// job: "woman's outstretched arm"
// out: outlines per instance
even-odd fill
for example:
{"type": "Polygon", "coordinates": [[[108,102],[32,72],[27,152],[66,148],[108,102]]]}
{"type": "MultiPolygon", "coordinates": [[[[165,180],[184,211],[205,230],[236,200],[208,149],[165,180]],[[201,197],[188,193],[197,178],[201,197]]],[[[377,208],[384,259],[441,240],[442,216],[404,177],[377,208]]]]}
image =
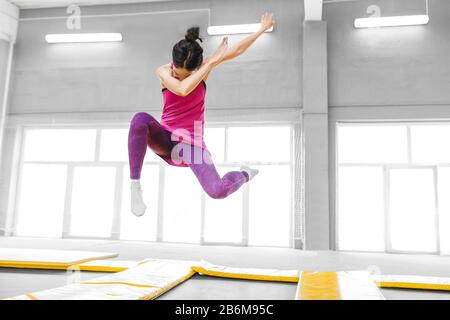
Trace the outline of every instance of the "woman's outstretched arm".
{"type": "Polygon", "coordinates": [[[214,53],[207,61],[205,61],[199,69],[183,80],[179,80],[172,76],[172,71],[170,65],[164,65],[159,67],[156,72],[162,83],[166,88],[175,94],[181,96],[185,96],[192,92],[198,85],[210,72],[212,68],[222,61],[224,55],[227,51],[228,47],[228,40],[225,36],[222,41],[218,49],[214,53]]]}
{"type": "Polygon", "coordinates": [[[258,31],[251,35],[245,38],[238,43],[236,45],[229,49],[225,53],[221,62],[233,59],[244,53],[263,33],[274,25],[273,14],[267,12],[261,16],[261,27],[258,31]]]}
{"type": "MultiPolygon", "coordinates": [[[[264,13],[261,18],[261,28],[256,32],[245,38],[224,53],[221,60],[216,63],[217,65],[225,61],[231,60],[241,55],[261,36],[265,31],[269,29],[274,25],[273,14],[271,13],[264,13]]],[[[211,72],[207,72],[203,79],[206,81],[210,73],[211,72]]],[[[204,63],[207,64],[212,57],[213,56],[206,58],[204,63]]]]}

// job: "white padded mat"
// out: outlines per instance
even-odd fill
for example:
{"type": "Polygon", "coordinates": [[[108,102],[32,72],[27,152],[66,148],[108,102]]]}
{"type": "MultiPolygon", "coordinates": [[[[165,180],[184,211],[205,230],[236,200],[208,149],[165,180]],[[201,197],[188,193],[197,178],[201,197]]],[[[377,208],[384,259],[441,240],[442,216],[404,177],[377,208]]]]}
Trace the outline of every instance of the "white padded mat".
{"type": "Polygon", "coordinates": [[[148,259],[135,266],[125,271],[74,284],[70,284],[65,286],[53,289],[45,290],[13,297],[11,300],[118,300],[148,300],[153,299],[193,276],[195,273],[191,267],[199,262],[193,261],[171,260],[148,259]]]}

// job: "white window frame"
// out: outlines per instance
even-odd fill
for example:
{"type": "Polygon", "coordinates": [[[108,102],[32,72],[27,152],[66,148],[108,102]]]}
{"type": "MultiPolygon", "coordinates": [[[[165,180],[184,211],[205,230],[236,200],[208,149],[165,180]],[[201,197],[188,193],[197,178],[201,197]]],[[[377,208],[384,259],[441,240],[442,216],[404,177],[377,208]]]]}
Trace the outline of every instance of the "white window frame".
{"type": "Polygon", "coordinates": [[[336,250],[341,251],[362,252],[359,250],[341,250],[339,244],[339,198],[338,194],[339,190],[339,167],[378,167],[383,169],[383,193],[384,197],[383,201],[384,217],[384,236],[385,250],[380,252],[393,253],[399,253],[435,255],[441,255],[440,235],[439,214],[438,168],[450,167],[450,163],[417,164],[413,164],[412,157],[411,126],[418,125],[450,125],[450,121],[405,121],[398,120],[394,121],[340,121],[336,122],[335,133],[335,187],[336,196],[335,197],[335,225],[334,223],[336,250]],[[437,250],[433,252],[409,251],[393,249],[390,239],[390,229],[388,216],[389,214],[389,194],[390,190],[389,179],[389,171],[393,169],[433,169],[435,202],[436,243],[437,250]],[[353,126],[397,126],[406,126],[407,130],[407,163],[339,163],[339,128],[353,126]]]}
{"type": "MultiPolygon", "coordinates": [[[[66,192],[63,219],[63,229],[61,239],[101,239],[120,240],[120,231],[121,207],[124,177],[124,167],[128,166],[128,162],[118,161],[100,161],[100,138],[102,130],[127,128],[130,124],[121,122],[113,124],[91,124],[86,125],[74,124],[65,124],[51,125],[33,124],[20,127],[20,140],[19,163],[16,177],[15,194],[12,211],[12,230],[8,233],[14,236],[17,229],[18,219],[17,205],[20,201],[20,193],[24,164],[62,164],[67,166],[66,192]],[[74,178],[73,173],[75,167],[114,167],[116,171],[114,209],[111,233],[110,237],[91,237],[70,235],[71,204],[74,178]],[[24,152],[26,131],[34,129],[96,129],[95,157],[93,161],[24,161],[24,152]]],[[[289,214],[290,220],[289,248],[294,246],[294,223],[299,223],[298,219],[294,219],[295,205],[293,200],[295,189],[299,187],[294,179],[294,173],[300,165],[296,160],[295,154],[300,142],[295,139],[298,128],[293,122],[245,122],[228,124],[217,122],[207,125],[205,129],[214,128],[224,128],[225,132],[224,139],[224,161],[214,161],[217,168],[222,166],[239,168],[242,164],[253,165],[284,165],[289,167],[291,177],[290,190],[290,210],[289,214]],[[290,161],[272,162],[263,161],[259,162],[255,161],[242,163],[227,161],[228,150],[227,145],[229,128],[244,127],[290,127],[290,161]]],[[[243,210],[242,219],[242,242],[217,242],[205,241],[204,237],[205,225],[205,192],[201,196],[201,220],[199,245],[248,246],[249,224],[249,184],[244,184],[243,189],[242,206],[243,210]]],[[[159,165],[159,182],[157,228],[156,240],[150,242],[171,242],[163,240],[164,207],[165,162],[163,160],[153,161],[145,160],[144,164],[159,165]]]]}

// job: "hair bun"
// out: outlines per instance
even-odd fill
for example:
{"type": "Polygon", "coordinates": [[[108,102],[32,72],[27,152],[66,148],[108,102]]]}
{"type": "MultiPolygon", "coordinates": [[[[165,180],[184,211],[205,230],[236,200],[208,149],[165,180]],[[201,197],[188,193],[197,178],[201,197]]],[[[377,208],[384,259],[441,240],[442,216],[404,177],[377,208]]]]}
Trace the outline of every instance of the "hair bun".
{"type": "Polygon", "coordinates": [[[200,40],[201,43],[202,41],[203,40],[199,37],[200,29],[199,27],[192,27],[188,29],[186,35],[185,34],[185,39],[188,41],[193,41],[200,40]]]}

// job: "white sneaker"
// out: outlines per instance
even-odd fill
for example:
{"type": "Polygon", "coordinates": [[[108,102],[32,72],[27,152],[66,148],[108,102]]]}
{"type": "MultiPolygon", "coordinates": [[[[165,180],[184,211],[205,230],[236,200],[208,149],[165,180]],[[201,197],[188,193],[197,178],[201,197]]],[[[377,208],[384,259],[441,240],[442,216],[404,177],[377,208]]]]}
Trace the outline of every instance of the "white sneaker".
{"type": "Polygon", "coordinates": [[[248,177],[249,177],[249,181],[253,179],[259,172],[260,171],[256,169],[252,169],[247,166],[241,166],[240,170],[247,173],[248,177]]]}
{"type": "Polygon", "coordinates": [[[139,180],[132,180],[131,185],[131,210],[132,212],[135,216],[140,217],[144,215],[146,211],[147,206],[145,205],[142,194],[142,191],[139,180]]]}

